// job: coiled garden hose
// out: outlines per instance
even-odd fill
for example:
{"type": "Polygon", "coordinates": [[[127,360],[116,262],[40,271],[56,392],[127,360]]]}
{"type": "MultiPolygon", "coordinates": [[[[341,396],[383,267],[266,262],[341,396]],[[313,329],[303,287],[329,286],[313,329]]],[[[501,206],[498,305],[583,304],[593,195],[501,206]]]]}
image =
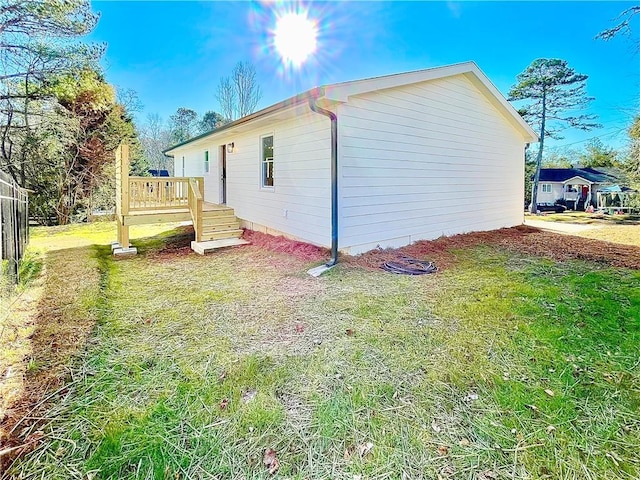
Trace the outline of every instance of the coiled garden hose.
{"type": "Polygon", "coordinates": [[[424,261],[409,257],[403,256],[399,258],[403,261],[401,262],[393,262],[395,261],[384,262],[381,266],[382,269],[391,273],[409,275],[421,275],[434,273],[438,270],[434,263],[428,261],[424,261]]]}

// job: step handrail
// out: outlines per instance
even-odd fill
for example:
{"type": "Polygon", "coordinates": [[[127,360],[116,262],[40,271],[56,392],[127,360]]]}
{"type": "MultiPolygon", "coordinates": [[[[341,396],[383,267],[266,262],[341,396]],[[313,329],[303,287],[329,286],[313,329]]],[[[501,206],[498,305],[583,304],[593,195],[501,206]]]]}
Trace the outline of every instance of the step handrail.
{"type": "Polygon", "coordinates": [[[203,195],[197,178],[189,177],[188,199],[188,203],[193,223],[195,234],[195,238],[196,242],[200,242],[202,238],[203,226],[203,195]]]}

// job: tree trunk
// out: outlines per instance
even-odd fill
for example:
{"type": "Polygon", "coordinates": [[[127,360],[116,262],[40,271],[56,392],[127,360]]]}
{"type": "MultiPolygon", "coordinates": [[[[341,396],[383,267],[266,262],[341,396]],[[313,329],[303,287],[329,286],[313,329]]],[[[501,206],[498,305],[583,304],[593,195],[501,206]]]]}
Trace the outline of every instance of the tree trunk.
{"type": "Polygon", "coordinates": [[[534,177],[532,197],[530,212],[535,214],[537,211],[537,205],[538,189],[541,165],[542,163],[544,142],[546,117],[546,88],[543,87],[542,101],[541,124],[539,143],[539,147],[536,162],[536,169],[534,177]]]}

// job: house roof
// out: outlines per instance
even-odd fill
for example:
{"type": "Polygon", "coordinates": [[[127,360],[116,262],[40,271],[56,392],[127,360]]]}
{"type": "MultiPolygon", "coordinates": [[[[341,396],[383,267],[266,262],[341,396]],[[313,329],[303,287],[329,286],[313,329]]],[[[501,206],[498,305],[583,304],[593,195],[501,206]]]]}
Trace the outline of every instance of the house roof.
{"type": "MultiPolygon", "coordinates": [[[[629,184],[629,179],[628,174],[619,168],[613,167],[599,167],[595,168],[585,167],[583,169],[588,171],[592,170],[608,176],[613,178],[614,183],[629,184]]],[[[579,165],[575,168],[581,168],[579,165]]]]}
{"type": "Polygon", "coordinates": [[[163,153],[170,155],[172,151],[178,148],[232,128],[285,109],[305,103],[312,97],[329,102],[346,102],[350,96],[458,75],[463,75],[477,88],[481,91],[490,102],[507,120],[512,126],[522,134],[525,141],[530,142],[538,142],[538,136],[473,61],[439,67],[415,71],[331,84],[314,88],[220,127],[216,129],[168,148],[163,153]]]}
{"type": "Polygon", "coordinates": [[[628,192],[630,193],[635,192],[637,191],[629,187],[617,185],[618,184],[610,186],[601,188],[600,187],[599,191],[605,193],[624,193],[628,192]]]}
{"type": "Polygon", "coordinates": [[[611,173],[606,173],[603,171],[589,167],[582,168],[540,168],[540,182],[559,182],[563,183],[575,177],[579,177],[592,183],[617,183],[618,177],[609,169],[611,173]]]}

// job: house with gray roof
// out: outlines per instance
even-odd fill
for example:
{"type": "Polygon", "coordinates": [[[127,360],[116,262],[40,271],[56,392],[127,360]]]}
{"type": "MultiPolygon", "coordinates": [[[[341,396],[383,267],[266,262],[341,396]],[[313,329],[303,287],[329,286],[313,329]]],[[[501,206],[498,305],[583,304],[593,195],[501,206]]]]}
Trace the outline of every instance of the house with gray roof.
{"type": "Polygon", "coordinates": [[[541,168],[538,189],[538,204],[559,202],[566,204],[567,208],[574,210],[583,210],[590,205],[597,206],[597,193],[603,188],[625,183],[625,176],[619,169],[607,167],[600,168],[580,167],[576,168],[541,168]]]}

